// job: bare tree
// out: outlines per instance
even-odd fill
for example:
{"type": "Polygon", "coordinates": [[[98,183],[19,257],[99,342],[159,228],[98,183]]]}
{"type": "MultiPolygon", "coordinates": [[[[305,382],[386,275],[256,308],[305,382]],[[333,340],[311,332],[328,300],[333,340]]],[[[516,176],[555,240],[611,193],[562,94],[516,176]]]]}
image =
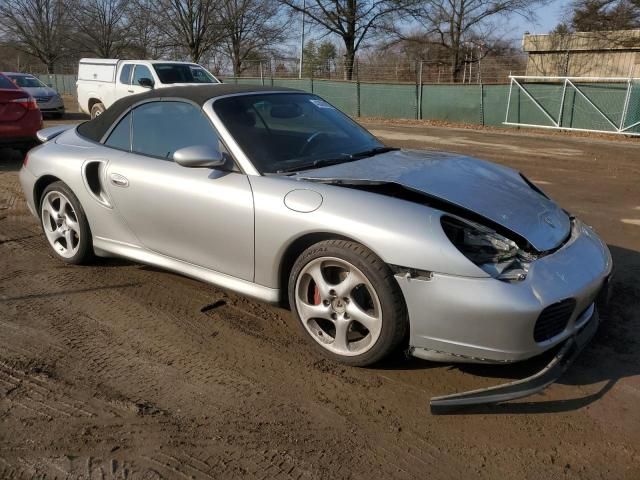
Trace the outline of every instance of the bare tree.
{"type": "Polygon", "coordinates": [[[573,31],[585,32],[608,31],[633,29],[640,28],[640,0],[574,0],[571,6],[571,12],[570,29],[573,31]]]}
{"type": "Polygon", "coordinates": [[[219,12],[221,25],[224,32],[223,40],[226,52],[232,60],[234,75],[239,75],[243,70],[243,64],[246,60],[258,57],[267,50],[272,49],[274,45],[283,40],[286,24],[280,4],[272,0],[226,0],[219,12]]]}
{"type": "Polygon", "coordinates": [[[622,76],[633,73],[636,68],[632,56],[625,53],[626,49],[637,47],[640,37],[635,29],[640,28],[640,0],[573,0],[565,9],[565,17],[548,36],[525,35],[524,44],[531,51],[539,50],[542,54],[529,54],[529,64],[537,73],[578,76],[622,76]],[[592,50],[600,52],[596,55],[588,52],[586,46],[592,50]]]}
{"type": "Polygon", "coordinates": [[[223,0],[158,0],[155,4],[155,12],[159,30],[166,35],[170,46],[184,50],[193,62],[198,62],[223,38],[224,32],[221,27],[220,20],[217,14],[224,5],[223,0]]]}
{"type": "Polygon", "coordinates": [[[67,0],[1,0],[0,5],[0,27],[15,49],[37,58],[46,66],[48,73],[53,73],[56,63],[67,53],[66,42],[68,38],[70,24],[68,14],[69,10],[67,0]]]}
{"type": "Polygon", "coordinates": [[[306,0],[306,6],[303,0],[279,0],[286,5],[298,12],[303,12],[313,22],[330,33],[338,35],[343,40],[345,51],[345,79],[352,80],[353,71],[356,54],[364,39],[373,32],[386,26],[385,22],[389,21],[393,15],[399,12],[410,2],[402,0],[306,0]]]}
{"type": "Polygon", "coordinates": [[[549,0],[421,0],[409,9],[412,16],[421,26],[425,31],[430,42],[444,48],[448,53],[452,80],[459,82],[465,61],[466,42],[472,41],[476,43],[484,41],[493,35],[491,22],[500,16],[517,15],[531,18],[535,17],[535,10],[549,2],[549,0]]]}
{"type": "Polygon", "coordinates": [[[126,14],[128,0],[76,0],[71,11],[82,50],[98,57],[105,58],[116,58],[125,50],[129,43],[128,26],[128,20],[126,14]]]}
{"type": "Polygon", "coordinates": [[[126,13],[128,20],[127,32],[131,40],[126,51],[134,58],[156,59],[162,57],[166,50],[169,42],[165,34],[158,26],[158,16],[155,9],[156,0],[137,0],[129,2],[126,13]]]}

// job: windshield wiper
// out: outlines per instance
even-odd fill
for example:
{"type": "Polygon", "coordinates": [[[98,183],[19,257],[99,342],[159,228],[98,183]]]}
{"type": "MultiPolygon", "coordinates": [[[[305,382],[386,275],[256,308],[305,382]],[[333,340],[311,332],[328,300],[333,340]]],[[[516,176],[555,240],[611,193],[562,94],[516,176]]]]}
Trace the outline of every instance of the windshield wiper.
{"type": "Polygon", "coordinates": [[[351,154],[342,153],[339,157],[335,157],[324,159],[319,159],[314,161],[277,170],[277,173],[286,173],[326,166],[334,165],[362,159],[391,151],[399,150],[398,148],[388,147],[377,147],[363,151],[351,154]]]}
{"type": "Polygon", "coordinates": [[[399,148],[382,146],[383,147],[377,147],[367,150],[360,152],[349,154],[349,158],[354,160],[359,159],[371,157],[379,154],[400,150],[399,148]]]}
{"type": "Polygon", "coordinates": [[[319,159],[312,162],[296,165],[289,167],[277,170],[276,174],[277,173],[286,173],[309,169],[317,167],[334,165],[354,160],[348,154],[343,157],[337,158],[319,159]]]}

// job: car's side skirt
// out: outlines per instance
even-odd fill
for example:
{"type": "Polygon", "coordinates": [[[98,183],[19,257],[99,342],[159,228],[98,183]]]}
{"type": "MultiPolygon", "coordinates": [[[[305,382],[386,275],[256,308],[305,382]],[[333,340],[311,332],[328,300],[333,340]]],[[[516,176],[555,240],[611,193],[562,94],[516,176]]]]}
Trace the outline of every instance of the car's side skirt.
{"type": "Polygon", "coordinates": [[[276,304],[280,301],[280,290],[271,288],[198,266],[145,249],[135,245],[95,236],[93,242],[96,255],[105,257],[112,256],[122,257],[175,272],[231,291],[269,303],[276,304]]]}

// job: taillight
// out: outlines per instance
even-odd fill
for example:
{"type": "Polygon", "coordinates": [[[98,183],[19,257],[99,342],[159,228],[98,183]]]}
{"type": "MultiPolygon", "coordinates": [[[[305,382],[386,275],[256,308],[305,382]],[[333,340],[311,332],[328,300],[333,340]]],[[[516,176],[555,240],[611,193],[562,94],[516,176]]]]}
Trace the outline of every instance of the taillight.
{"type": "Polygon", "coordinates": [[[28,162],[29,158],[29,156],[28,152],[26,152],[23,161],[23,166],[26,167],[27,167],[28,162]]]}
{"type": "Polygon", "coordinates": [[[28,110],[38,110],[38,107],[36,101],[33,97],[22,97],[10,101],[13,103],[18,103],[28,110]]]}

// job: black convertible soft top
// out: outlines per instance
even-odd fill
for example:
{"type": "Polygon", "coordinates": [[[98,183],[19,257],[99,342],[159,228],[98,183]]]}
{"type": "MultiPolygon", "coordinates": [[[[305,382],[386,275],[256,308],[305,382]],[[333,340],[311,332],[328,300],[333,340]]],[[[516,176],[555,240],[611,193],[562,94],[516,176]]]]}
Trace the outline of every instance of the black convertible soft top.
{"type": "Polygon", "coordinates": [[[99,142],[115,121],[132,105],[144,100],[168,98],[189,100],[201,106],[210,99],[217,97],[239,93],[288,91],[305,93],[291,88],[224,84],[181,86],[153,89],[143,93],[129,96],[119,99],[99,116],[78,126],[77,130],[80,135],[94,141],[99,142]]]}

